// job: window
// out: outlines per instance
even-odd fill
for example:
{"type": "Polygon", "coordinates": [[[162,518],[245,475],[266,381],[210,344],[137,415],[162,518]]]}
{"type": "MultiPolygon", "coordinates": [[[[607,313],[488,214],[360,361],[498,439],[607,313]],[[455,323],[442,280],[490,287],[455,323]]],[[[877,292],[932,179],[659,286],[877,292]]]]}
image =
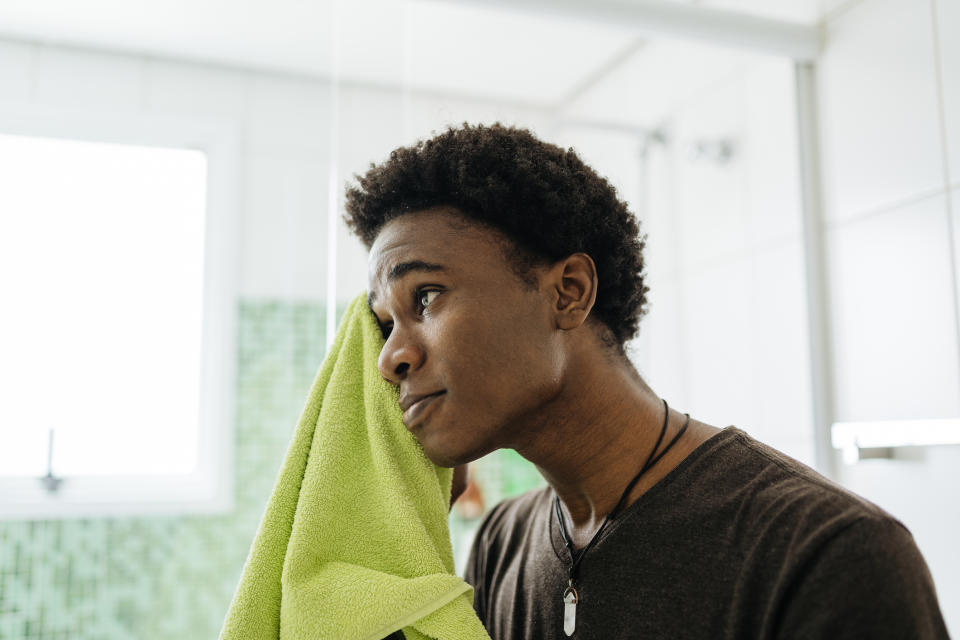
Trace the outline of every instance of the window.
{"type": "Polygon", "coordinates": [[[0,291],[5,309],[0,316],[0,383],[5,399],[0,405],[0,518],[77,517],[145,513],[218,512],[232,507],[232,388],[235,345],[233,323],[236,271],[236,217],[225,197],[232,190],[229,167],[235,160],[230,127],[160,119],[90,119],[71,114],[31,114],[0,115],[0,291]]]}

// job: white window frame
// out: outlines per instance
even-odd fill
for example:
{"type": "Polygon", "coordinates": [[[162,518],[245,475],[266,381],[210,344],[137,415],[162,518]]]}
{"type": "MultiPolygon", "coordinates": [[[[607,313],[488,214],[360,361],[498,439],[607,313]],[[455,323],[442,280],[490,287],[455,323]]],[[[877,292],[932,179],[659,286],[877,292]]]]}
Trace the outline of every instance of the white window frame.
{"type": "Polygon", "coordinates": [[[46,107],[25,103],[0,102],[0,133],[5,134],[199,150],[207,155],[207,198],[204,249],[203,313],[201,346],[199,433],[197,466],[192,474],[139,476],[125,475],[67,477],[56,492],[48,492],[38,477],[0,477],[0,521],[143,515],[221,514],[234,508],[234,421],[236,366],[236,302],[238,293],[240,224],[237,205],[239,148],[236,122],[46,107]]]}

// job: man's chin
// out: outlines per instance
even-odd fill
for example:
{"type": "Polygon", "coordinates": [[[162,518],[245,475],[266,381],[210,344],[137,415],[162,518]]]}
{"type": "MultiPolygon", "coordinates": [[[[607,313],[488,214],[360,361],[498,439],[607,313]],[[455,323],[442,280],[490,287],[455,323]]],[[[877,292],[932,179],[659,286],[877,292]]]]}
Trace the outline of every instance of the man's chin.
{"type": "Polygon", "coordinates": [[[434,464],[441,467],[452,468],[457,466],[463,463],[457,457],[451,456],[449,452],[443,451],[437,451],[430,447],[424,446],[423,449],[428,459],[434,464]]]}
{"type": "Polygon", "coordinates": [[[486,455],[487,452],[483,451],[478,453],[472,448],[465,448],[465,443],[459,442],[453,444],[449,446],[428,441],[424,443],[421,441],[422,447],[428,459],[436,465],[442,467],[451,468],[470,463],[486,455]]]}

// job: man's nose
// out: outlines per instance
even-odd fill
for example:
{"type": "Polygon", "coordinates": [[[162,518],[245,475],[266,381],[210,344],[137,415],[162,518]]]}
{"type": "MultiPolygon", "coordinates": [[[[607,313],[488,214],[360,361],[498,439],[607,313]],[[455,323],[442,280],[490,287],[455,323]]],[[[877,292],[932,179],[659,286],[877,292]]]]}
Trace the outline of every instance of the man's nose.
{"type": "Polygon", "coordinates": [[[378,368],[383,378],[393,384],[399,384],[408,374],[411,370],[415,370],[420,367],[424,359],[424,353],[422,348],[409,333],[401,330],[395,326],[384,345],[378,360],[378,368]]]}

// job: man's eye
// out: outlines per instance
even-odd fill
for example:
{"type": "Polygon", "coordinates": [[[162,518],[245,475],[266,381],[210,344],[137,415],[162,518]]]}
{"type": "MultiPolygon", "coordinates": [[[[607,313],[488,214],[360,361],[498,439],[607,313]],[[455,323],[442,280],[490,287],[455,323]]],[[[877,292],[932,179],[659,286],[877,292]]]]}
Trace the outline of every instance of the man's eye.
{"type": "Polygon", "coordinates": [[[421,308],[426,308],[432,301],[434,296],[439,294],[441,292],[434,290],[422,290],[417,292],[417,302],[421,308]]]}

